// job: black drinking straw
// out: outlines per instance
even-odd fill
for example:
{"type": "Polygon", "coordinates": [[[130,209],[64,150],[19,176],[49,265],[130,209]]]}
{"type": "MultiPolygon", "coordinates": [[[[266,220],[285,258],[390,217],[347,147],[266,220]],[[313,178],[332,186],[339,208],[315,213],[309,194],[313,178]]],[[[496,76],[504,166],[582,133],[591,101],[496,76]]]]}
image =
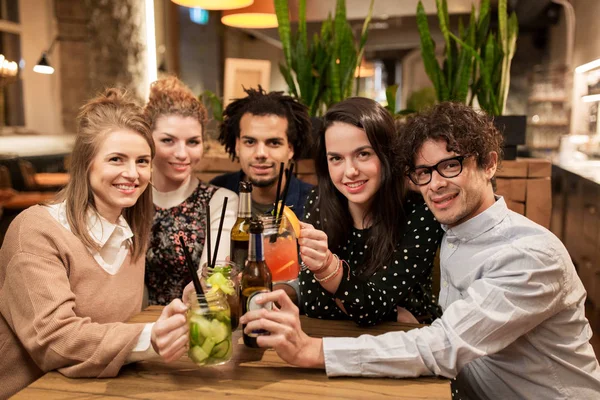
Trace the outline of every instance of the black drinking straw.
{"type": "Polygon", "coordinates": [[[285,185],[281,199],[281,205],[279,209],[279,212],[276,214],[277,216],[276,220],[278,223],[283,213],[283,209],[284,209],[290,183],[293,172],[294,167],[294,163],[292,163],[289,168],[286,172],[286,181],[285,185]]]}
{"type": "Polygon", "coordinates": [[[281,161],[280,166],[278,181],[276,194],[275,209],[275,213],[276,219],[278,218],[277,211],[278,211],[280,195],[282,180],[283,175],[284,171],[284,163],[282,162],[281,161]]]}
{"type": "Polygon", "coordinates": [[[206,237],[206,241],[205,245],[208,246],[207,249],[207,263],[210,268],[211,258],[211,237],[210,220],[211,216],[210,209],[210,204],[207,204],[206,209],[207,216],[206,233],[207,231],[206,237]]]}
{"type": "Polygon", "coordinates": [[[224,220],[225,216],[227,203],[228,201],[228,197],[225,197],[223,202],[221,216],[220,222],[219,224],[217,236],[215,249],[214,253],[211,267],[213,268],[215,267],[218,251],[221,235],[224,220]]]}
{"type": "Polygon", "coordinates": [[[187,246],[185,240],[182,235],[179,235],[178,238],[183,250],[185,258],[186,263],[192,277],[192,280],[196,291],[197,297],[200,295],[204,295],[196,269],[194,266],[192,259],[188,251],[187,246]]]}

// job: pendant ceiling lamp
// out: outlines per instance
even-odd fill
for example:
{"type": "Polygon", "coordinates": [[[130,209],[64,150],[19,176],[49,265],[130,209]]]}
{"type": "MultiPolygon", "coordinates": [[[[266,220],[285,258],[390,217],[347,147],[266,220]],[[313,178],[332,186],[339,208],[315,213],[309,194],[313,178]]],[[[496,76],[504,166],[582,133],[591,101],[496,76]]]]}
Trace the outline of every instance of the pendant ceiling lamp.
{"type": "Polygon", "coordinates": [[[240,8],[245,7],[252,5],[255,0],[171,0],[175,3],[182,6],[193,8],[201,8],[207,10],[227,10],[240,8]]]}
{"type": "Polygon", "coordinates": [[[277,19],[275,12],[273,0],[255,0],[253,4],[247,7],[233,10],[223,10],[222,15],[221,22],[225,25],[238,28],[263,29],[261,28],[274,28],[278,26],[277,19]]]}

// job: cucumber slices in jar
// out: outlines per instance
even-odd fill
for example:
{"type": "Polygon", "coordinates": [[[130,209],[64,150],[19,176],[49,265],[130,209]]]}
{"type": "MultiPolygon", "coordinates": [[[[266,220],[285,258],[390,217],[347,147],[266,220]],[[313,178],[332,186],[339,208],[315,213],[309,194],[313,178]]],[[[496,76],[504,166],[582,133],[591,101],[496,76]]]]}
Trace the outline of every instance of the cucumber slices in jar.
{"type": "Polygon", "coordinates": [[[193,314],[189,319],[189,332],[190,348],[188,355],[196,364],[201,365],[219,364],[227,361],[230,357],[232,352],[231,335],[231,328],[229,316],[216,313],[213,316],[193,314]]]}

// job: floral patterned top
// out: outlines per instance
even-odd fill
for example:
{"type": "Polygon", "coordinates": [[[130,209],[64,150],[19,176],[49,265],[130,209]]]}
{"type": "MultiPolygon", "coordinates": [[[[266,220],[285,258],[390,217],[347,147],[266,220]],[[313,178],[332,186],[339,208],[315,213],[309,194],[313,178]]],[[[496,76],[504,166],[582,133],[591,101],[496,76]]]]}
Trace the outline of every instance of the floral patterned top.
{"type": "Polygon", "coordinates": [[[207,216],[206,207],[213,195],[219,188],[212,185],[200,182],[192,194],[183,203],[171,208],[162,208],[155,206],[156,211],[153,222],[149,247],[146,254],[146,262],[145,281],[148,291],[150,305],[160,304],[165,305],[175,298],[181,297],[184,288],[190,281],[190,273],[186,265],[185,257],[177,236],[182,233],[188,246],[194,265],[199,265],[204,246],[207,226],[207,216]]]}
{"type": "MultiPolygon", "coordinates": [[[[421,195],[410,193],[405,201],[404,207],[407,215],[407,222],[403,230],[402,240],[397,245],[387,264],[383,266],[367,279],[359,279],[355,272],[365,259],[369,229],[362,229],[351,228],[345,245],[332,250],[341,260],[345,260],[342,280],[335,294],[330,293],[321,287],[309,270],[302,271],[299,278],[302,305],[307,316],[328,319],[350,319],[362,326],[370,326],[382,321],[396,320],[396,306],[404,307],[418,319],[428,324],[435,317],[441,315],[436,296],[432,294],[432,269],[436,251],[443,235],[443,230],[426,205],[421,195]],[[342,302],[348,314],[344,313],[335,302],[336,297],[342,302]]],[[[315,221],[317,230],[321,222],[313,214],[319,212],[317,194],[313,191],[307,198],[305,220],[315,221]]]]}

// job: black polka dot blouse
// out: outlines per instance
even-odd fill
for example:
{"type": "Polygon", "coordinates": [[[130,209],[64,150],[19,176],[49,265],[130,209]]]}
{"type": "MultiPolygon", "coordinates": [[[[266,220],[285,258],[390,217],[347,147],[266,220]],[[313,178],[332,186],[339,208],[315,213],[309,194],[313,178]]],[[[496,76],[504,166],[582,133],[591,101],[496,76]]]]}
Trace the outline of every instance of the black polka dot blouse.
{"type": "MultiPolygon", "coordinates": [[[[322,288],[309,270],[302,271],[299,277],[301,300],[301,305],[307,316],[326,319],[350,319],[362,326],[370,326],[382,321],[396,320],[396,306],[404,307],[420,320],[428,323],[441,314],[436,296],[432,294],[432,272],[434,257],[444,232],[424,202],[420,194],[410,193],[404,204],[407,220],[402,237],[389,261],[366,280],[358,278],[355,274],[365,260],[367,241],[369,230],[352,228],[348,235],[346,244],[337,249],[329,248],[341,259],[346,261],[341,282],[336,293],[332,294],[322,288]],[[336,305],[335,298],[340,300],[346,311],[347,315],[336,305]]],[[[319,212],[317,195],[314,189],[307,198],[305,220],[320,221],[314,214],[319,212]]],[[[322,229],[319,222],[315,222],[315,228],[322,229]]]]}

